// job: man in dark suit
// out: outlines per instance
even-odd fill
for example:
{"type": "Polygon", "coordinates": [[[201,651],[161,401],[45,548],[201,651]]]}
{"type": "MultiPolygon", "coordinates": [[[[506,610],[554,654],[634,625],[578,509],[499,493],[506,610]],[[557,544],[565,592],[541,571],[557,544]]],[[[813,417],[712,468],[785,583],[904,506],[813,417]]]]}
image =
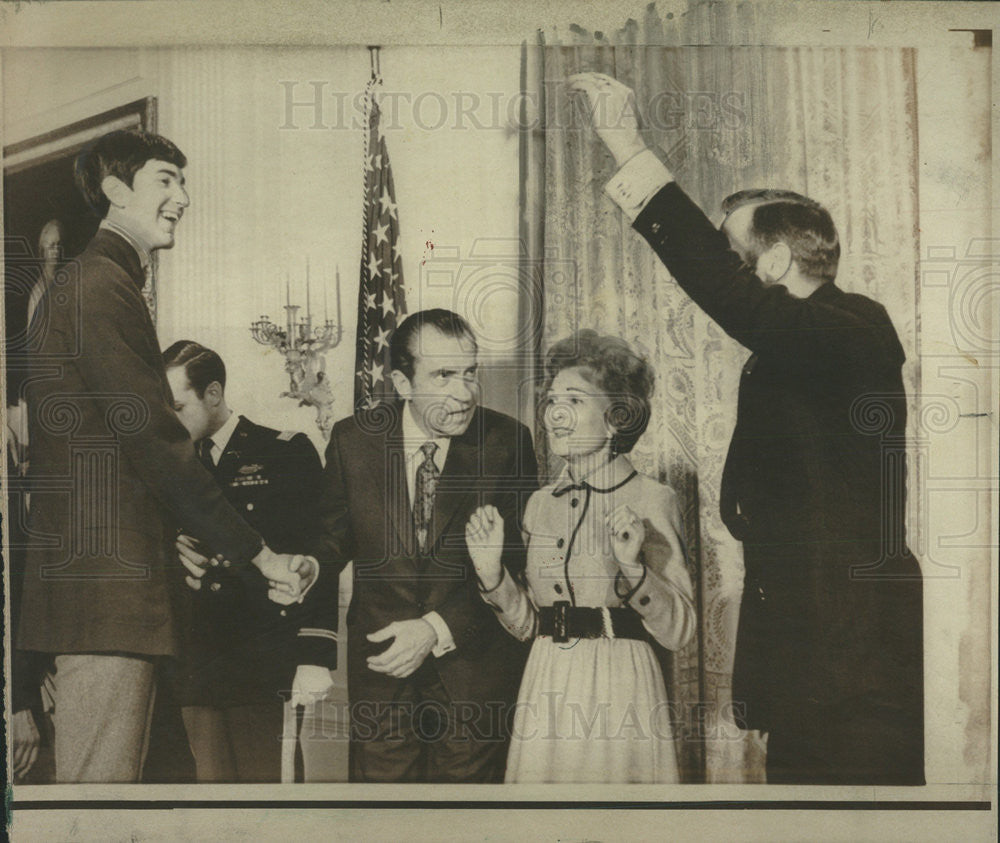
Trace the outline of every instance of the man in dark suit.
{"type": "MultiPolygon", "coordinates": [[[[278,782],[281,774],[281,740],[285,699],[299,665],[296,690],[312,702],[332,687],[331,669],[336,667],[336,607],[317,593],[336,578],[323,578],[304,602],[281,606],[268,599],[268,582],[254,572],[232,571],[230,562],[184,533],[178,537],[178,548],[191,590],[191,621],[172,691],[181,709],[199,782],[278,782]]],[[[200,457],[231,504],[278,552],[293,552],[312,545],[318,525],[317,508],[322,469],[317,452],[306,434],[268,429],[232,412],[225,399],[226,367],[217,353],[197,343],[182,339],[162,354],[177,416],[188,431],[200,457]]]]}
{"type": "Polygon", "coordinates": [[[505,632],[480,596],[464,539],[465,524],[476,507],[493,503],[502,514],[506,528],[504,564],[517,576],[524,564],[518,527],[528,495],[537,487],[537,469],[530,434],[524,426],[502,414],[478,406],[477,345],[470,328],[461,317],[447,310],[426,310],[411,315],[396,330],[390,344],[393,383],[402,400],[337,422],[327,450],[317,557],[335,571],[323,571],[320,579],[331,577],[353,559],[353,594],[348,614],[348,686],[351,715],[350,780],[372,782],[494,782],[503,779],[509,717],[523,668],[523,647],[505,632]]]}
{"type": "Polygon", "coordinates": [[[745,574],[732,687],[743,727],[768,732],[768,782],[847,784],[922,784],[923,780],[922,588],[919,565],[904,544],[906,399],[901,377],[904,353],[884,308],[868,298],[843,292],[834,283],[840,248],[832,218],[817,202],[786,191],[747,191],[728,198],[721,232],[711,225],[640,138],[631,90],[600,74],[578,74],[569,83],[606,117],[594,124],[620,168],[606,188],[694,302],[753,353],[742,371],[737,420],[719,494],[724,522],[744,547],[745,574]]]}
{"type": "Polygon", "coordinates": [[[77,183],[91,206],[104,217],[99,230],[82,255],[49,285],[35,313],[37,344],[29,352],[30,369],[26,387],[31,442],[29,542],[18,648],[54,655],[53,681],[56,779],[60,782],[133,782],[141,776],[155,691],[155,661],[176,654],[179,630],[170,581],[179,567],[173,552],[176,523],[181,523],[241,569],[251,565],[297,594],[316,571],[303,559],[276,555],[226,500],[193,451],[188,434],[175,415],[153,324],[141,293],[152,251],[173,246],[175,229],[189,203],[182,172],[187,160],[176,146],[162,137],[137,131],[117,131],[100,138],[76,160],[77,183]]]}

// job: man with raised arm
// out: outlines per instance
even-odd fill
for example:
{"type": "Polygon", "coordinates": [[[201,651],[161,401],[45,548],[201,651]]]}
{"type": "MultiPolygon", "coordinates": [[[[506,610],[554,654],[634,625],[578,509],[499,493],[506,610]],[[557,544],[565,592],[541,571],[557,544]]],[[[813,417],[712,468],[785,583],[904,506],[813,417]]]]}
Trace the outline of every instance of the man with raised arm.
{"type": "Polygon", "coordinates": [[[904,352],[883,306],[863,296],[842,291],[834,282],[841,247],[831,216],[819,203],[787,190],[747,190],[727,198],[721,231],[714,228],[640,136],[633,91],[607,75],[584,73],[569,78],[570,89],[584,95],[597,131],[619,168],[605,189],[655,251],[678,284],[723,329],[752,353],[742,371],[736,424],[719,492],[723,519],[744,550],[745,574],[734,666],[733,695],[741,727],[768,733],[767,774],[769,783],[923,784],[922,586],[920,568],[904,542],[906,399],[901,376],[904,352]]]}

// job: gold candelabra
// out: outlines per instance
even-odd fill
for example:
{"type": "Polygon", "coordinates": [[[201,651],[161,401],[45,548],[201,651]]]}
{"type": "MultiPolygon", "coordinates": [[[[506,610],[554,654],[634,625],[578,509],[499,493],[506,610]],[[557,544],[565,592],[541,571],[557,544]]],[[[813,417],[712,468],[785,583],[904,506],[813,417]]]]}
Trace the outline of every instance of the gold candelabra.
{"type": "Polygon", "coordinates": [[[318,426],[325,438],[329,437],[333,422],[333,394],[325,368],[325,352],[339,345],[342,335],[339,266],[336,273],[336,321],[329,319],[326,292],[324,287],[324,318],[321,324],[314,326],[311,311],[309,264],[307,259],[306,268],[306,310],[304,318],[298,317],[302,306],[291,304],[290,281],[286,278],[286,321],[283,327],[276,324],[266,314],[251,324],[251,334],[258,343],[275,348],[282,354],[290,381],[290,389],[282,393],[280,397],[289,397],[299,401],[299,406],[311,406],[316,409],[318,426]]]}

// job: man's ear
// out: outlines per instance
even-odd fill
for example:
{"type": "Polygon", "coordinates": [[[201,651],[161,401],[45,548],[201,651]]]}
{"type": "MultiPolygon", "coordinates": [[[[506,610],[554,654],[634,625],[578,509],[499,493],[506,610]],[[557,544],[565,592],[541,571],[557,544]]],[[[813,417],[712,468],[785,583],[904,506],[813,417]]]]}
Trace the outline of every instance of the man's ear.
{"type": "Polygon", "coordinates": [[[218,406],[222,399],[224,394],[223,388],[220,382],[216,381],[212,381],[205,389],[205,395],[210,401],[213,406],[218,406]]]}
{"type": "Polygon", "coordinates": [[[787,275],[792,265],[792,255],[790,247],[782,241],[777,241],[762,255],[758,264],[761,272],[767,275],[772,281],[777,282],[787,275]]]}
{"type": "Polygon", "coordinates": [[[398,394],[405,400],[410,398],[412,391],[412,386],[410,381],[402,371],[395,369],[391,371],[391,378],[394,386],[398,394]]]}
{"type": "Polygon", "coordinates": [[[102,191],[108,199],[111,205],[119,208],[124,207],[127,203],[132,191],[122,180],[117,177],[112,175],[108,175],[102,180],[101,185],[102,191]]]}

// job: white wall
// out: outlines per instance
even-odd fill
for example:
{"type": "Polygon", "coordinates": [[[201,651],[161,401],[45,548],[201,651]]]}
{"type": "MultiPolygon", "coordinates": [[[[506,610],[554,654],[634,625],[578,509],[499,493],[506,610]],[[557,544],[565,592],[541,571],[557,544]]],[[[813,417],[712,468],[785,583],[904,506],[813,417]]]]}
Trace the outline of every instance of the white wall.
{"type": "Polygon", "coordinates": [[[991,128],[988,119],[991,97],[991,50],[972,48],[969,32],[943,35],[941,45],[917,52],[918,104],[920,226],[919,347],[922,416],[916,440],[909,443],[909,472],[917,474],[918,531],[911,531],[910,542],[921,563],[924,578],[925,642],[926,752],[929,782],[987,781],[997,762],[990,758],[990,702],[996,695],[984,666],[996,662],[988,634],[995,621],[996,571],[991,564],[996,545],[996,417],[997,347],[995,263],[998,253],[992,219],[991,128]]]}

